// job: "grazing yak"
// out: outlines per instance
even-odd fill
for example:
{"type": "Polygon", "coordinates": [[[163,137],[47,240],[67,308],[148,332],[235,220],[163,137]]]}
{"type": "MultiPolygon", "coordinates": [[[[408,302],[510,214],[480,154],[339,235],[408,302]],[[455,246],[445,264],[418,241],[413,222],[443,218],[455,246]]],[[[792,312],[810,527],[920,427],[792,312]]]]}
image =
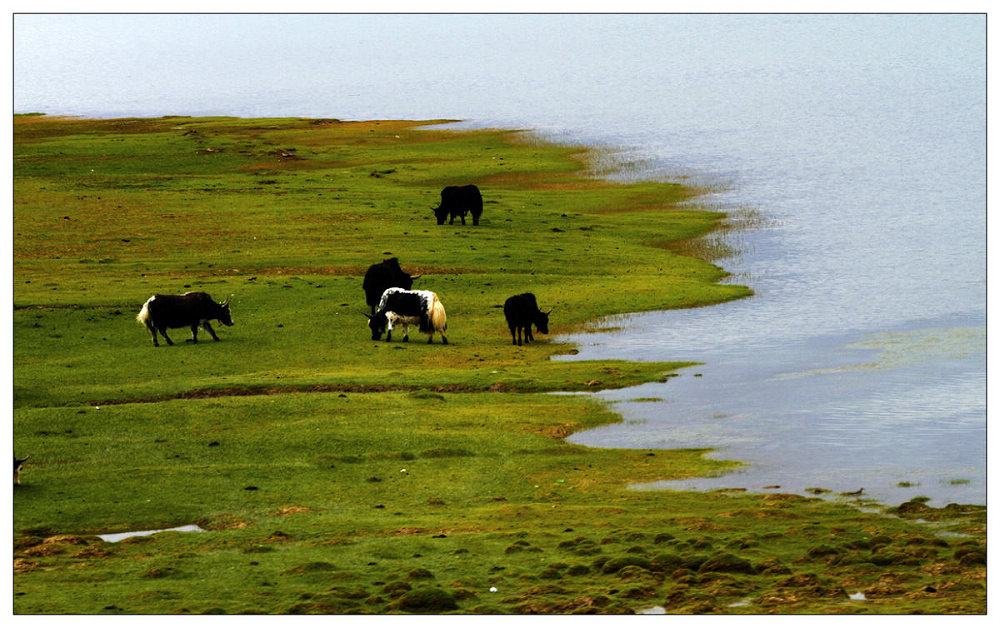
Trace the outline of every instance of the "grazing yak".
{"type": "Polygon", "coordinates": [[[228,298],[222,303],[217,303],[205,292],[188,292],[181,295],[155,295],[147,299],[136,319],[145,325],[152,335],[154,346],[159,346],[157,339],[158,331],[170,346],[174,344],[167,335],[166,329],[171,328],[190,327],[193,336],[191,341],[197,343],[197,332],[200,325],[218,342],[219,339],[208,321],[217,320],[225,326],[233,326],[228,298]]]}
{"type": "Polygon", "coordinates": [[[19,460],[14,454],[14,479],[13,481],[14,485],[20,485],[20,472],[24,463],[25,463],[30,456],[27,456],[19,460]]]}
{"type": "Polygon", "coordinates": [[[383,294],[376,313],[372,315],[364,314],[368,319],[373,341],[379,340],[384,332],[386,342],[390,341],[393,329],[398,324],[402,324],[404,329],[403,341],[407,343],[409,324],[417,324],[421,332],[428,334],[428,344],[432,343],[434,332],[440,333],[443,345],[449,343],[444,333],[447,329],[447,319],[444,307],[435,292],[423,290],[413,291],[396,288],[389,288],[383,294]]]}
{"type": "Polygon", "coordinates": [[[450,217],[449,224],[453,224],[454,217],[460,217],[462,226],[466,224],[465,217],[467,213],[471,213],[474,225],[479,225],[479,219],[483,212],[483,202],[481,194],[476,185],[467,185],[463,186],[449,186],[444,188],[441,193],[441,203],[434,211],[438,225],[443,225],[446,218],[450,217]]]}
{"type": "Polygon", "coordinates": [[[523,329],[523,338],[524,342],[534,341],[531,329],[533,323],[540,333],[548,334],[548,317],[552,310],[543,313],[538,308],[535,295],[531,293],[524,293],[508,298],[504,304],[504,313],[515,345],[522,345],[521,333],[523,329]]]}
{"type": "Polygon", "coordinates": [[[392,257],[370,266],[365,275],[362,287],[366,296],[366,303],[370,306],[372,315],[374,314],[382,296],[386,289],[394,287],[410,290],[414,279],[418,279],[421,275],[410,275],[403,272],[396,257],[392,257]]]}

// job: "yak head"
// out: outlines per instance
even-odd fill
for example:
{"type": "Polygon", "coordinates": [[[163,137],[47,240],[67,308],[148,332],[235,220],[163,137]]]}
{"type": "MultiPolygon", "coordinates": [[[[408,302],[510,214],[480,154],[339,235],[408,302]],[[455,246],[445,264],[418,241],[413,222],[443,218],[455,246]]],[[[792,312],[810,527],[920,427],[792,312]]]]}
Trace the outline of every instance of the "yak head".
{"type": "Polygon", "coordinates": [[[549,312],[539,312],[535,319],[535,323],[537,330],[541,333],[548,334],[549,332],[548,328],[549,316],[552,310],[547,311],[549,312]]]}
{"type": "Polygon", "coordinates": [[[443,225],[448,215],[448,210],[443,204],[433,209],[438,225],[443,225]]]}
{"type": "Polygon", "coordinates": [[[217,312],[217,318],[222,325],[233,326],[230,308],[230,303],[231,295],[225,301],[218,305],[217,312]]]}
{"type": "Polygon", "coordinates": [[[374,316],[365,314],[369,321],[368,324],[372,334],[372,341],[379,341],[384,333],[385,333],[388,326],[388,318],[384,311],[379,310],[374,316]]]}

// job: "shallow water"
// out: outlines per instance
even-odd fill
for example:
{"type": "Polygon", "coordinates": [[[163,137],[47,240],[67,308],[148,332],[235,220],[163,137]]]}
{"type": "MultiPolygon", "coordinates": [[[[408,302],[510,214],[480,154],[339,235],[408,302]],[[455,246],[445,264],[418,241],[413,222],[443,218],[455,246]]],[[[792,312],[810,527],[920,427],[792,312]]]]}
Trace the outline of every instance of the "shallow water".
{"type": "Polygon", "coordinates": [[[143,536],[148,536],[163,532],[175,531],[180,532],[202,532],[205,530],[194,524],[171,528],[129,532],[98,535],[103,541],[110,542],[118,542],[128,538],[143,536]]]}
{"type": "MultiPolygon", "coordinates": [[[[728,348],[692,355],[663,351],[655,344],[640,347],[618,332],[604,333],[603,345],[577,355],[653,359],[656,355],[705,360],[705,364],[685,369],[666,382],[598,394],[624,415],[625,422],[573,436],[575,442],[616,447],[676,448],[718,446],[712,457],[741,460],[750,466],[724,477],[647,485],[639,488],[666,487],[710,488],[739,487],[757,490],[778,484],[783,491],[804,493],[807,488],[824,488],[836,493],[865,489],[865,496],[894,504],[919,495],[932,497],[932,502],[983,502],[986,443],[984,436],[985,399],[984,328],[971,319],[962,327],[924,328],[868,335],[859,342],[853,333],[808,337],[788,346],[741,349],[728,348]],[[650,398],[663,401],[629,401],[650,398]]],[[[684,311],[638,318],[639,335],[674,328],[669,319],[683,321],[684,311]]]]}
{"type": "Polygon", "coordinates": [[[626,418],[622,424],[577,435],[575,441],[597,446],[718,448],[717,455],[750,463],[740,474],[681,485],[853,489],[890,503],[922,494],[936,503],[986,501],[986,165],[985,15],[401,15],[397,16],[15,15],[14,110],[104,117],[165,114],[467,120],[465,125],[531,129],[547,138],[604,147],[622,178],[677,178],[714,185],[707,203],[753,217],[751,229],[719,236],[736,254],[715,261],[757,292],[753,298],[709,308],[623,317],[613,322],[628,331],[563,338],[581,344],[579,359],[608,357],[705,362],[664,384],[606,394],[626,418]],[[638,397],[661,397],[663,402],[629,403],[638,397]]]}

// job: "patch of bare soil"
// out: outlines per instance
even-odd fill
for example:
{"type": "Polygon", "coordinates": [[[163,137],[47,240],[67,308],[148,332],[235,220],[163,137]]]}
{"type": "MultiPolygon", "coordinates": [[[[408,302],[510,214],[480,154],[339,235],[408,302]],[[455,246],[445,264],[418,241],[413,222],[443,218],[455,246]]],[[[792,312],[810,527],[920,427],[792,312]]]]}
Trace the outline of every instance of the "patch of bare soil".
{"type": "Polygon", "coordinates": [[[304,513],[313,512],[313,509],[303,506],[297,506],[293,505],[291,506],[282,506],[271,514],[278,516],[287,516],[287,515],[304,513]]]}
{"type": "Polygon", "coordinates": [[[198,526],[206,530],[244,529],[249,527],[253,524],[249,521],[232,515],[223,514],[211,519],[201,519],[196,522],[198,526]]]}

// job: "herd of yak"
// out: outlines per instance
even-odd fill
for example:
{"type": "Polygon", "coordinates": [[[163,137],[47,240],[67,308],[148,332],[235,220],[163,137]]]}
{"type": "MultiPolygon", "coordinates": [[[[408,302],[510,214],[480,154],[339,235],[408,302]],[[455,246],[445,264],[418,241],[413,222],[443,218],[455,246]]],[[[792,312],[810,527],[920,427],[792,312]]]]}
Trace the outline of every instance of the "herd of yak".
{"type": "MultiPolygon", "coordinates": [[[[402,270],[396,257],[369,266],[362,286],[372,313],[368,317],[373,340],[379,340],[383,334],[388,342],[395,326],[403,325],[403,340],[407,342],[409,325],[416,324],[421,332],[428,334],[428,343],[433,342],[433,333],[439,333],[445,345],[447,322],[444,308],[436,293],[425,290],[412,290],[412,283],[419,275],[411,276],[402,270]]],[[[173,344],[166,329],[190,327],[192,334],[191,341],[197,343],[198,327],[203,328],[215,341],[220,340],[209,322],[215,320],[226,326],[233,326],[228,298],[219,304],[206,292],[190,292],[180,295],[154,295],[145,302],[136,318],[152,333],[153,346],[159,346],[157,336],[158,332],[169,345],[173,344]]],[[[525,293],[508,298],[504,305],[504,313],[515,345],[533,341],[532,324],[542,333],[548,333],[548,313],[539,311],[534,294],[525,293]]],[[[439,226],[448,218],[451,225],[457,216],[465,226],[465,216],[471,214],[474,225],[478,225],[483,207],[481,193],[475,185],[445,187],[441,194],[441,204],[433,210],[439,226]]],[[[20,485],[20,470],[29,457],[19,458],[14,455],[14,485],[20,485]]]]}
{"type": "MultiPolygon", "coordinates": [[[[428,335],[428,343],[432,343],[434,334],[438,333],[446,345],[447,317],[442,303],[435,292],[424,290],[412,290],[413,280],[420,276],[404,273],[396,257],[371,265],[366,272],[362,285],[371,314],[366,313],[373,340],[391,340],[393,330],[398,326],[403,327],[403,342],[408,341],[409,326],[415,324],[419,331],[428,335]]],[[[215,340],[220,340],[209,322],[215,320],[226,326],[233,326],[228,299],[220,304],[205,292],[189,292],[181,295],[154,295],[145,302],[137,318],[151,333],[154,346],[158,346],[157,333],[169,344],[174,344],[166,333],[167,329],[190,327],[193,342],[197,342],[198,328],[203,328],[215,340]]],[[[548,312],[540,312],[534,294],[524,293],[507,298],[503,308],[514,345],[533,341],[532,324],[541,333],[548,333],[548,312]]],[[[457,217],[465,224],[466,215],[471,215],[474,225],[478,225],[483,209],[482,195],[475,185],[445,187],[442,191],[440,205],[433,210],[438,224],[442,226],[447,218],[451,225],[457,217]]]]}

